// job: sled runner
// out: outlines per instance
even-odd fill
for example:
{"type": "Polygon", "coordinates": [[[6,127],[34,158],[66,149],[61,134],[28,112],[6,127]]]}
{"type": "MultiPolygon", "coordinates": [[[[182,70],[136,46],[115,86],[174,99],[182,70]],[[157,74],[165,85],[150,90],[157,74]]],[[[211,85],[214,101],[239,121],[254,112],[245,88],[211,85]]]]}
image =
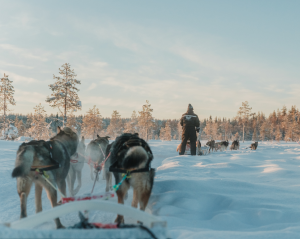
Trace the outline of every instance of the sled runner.
{"type": "Polygon", "coordinates": [[[78,201],[65,204],[53,208],[14,222],[0,225],[0,238],[79,238],[158,238],[168,238],[166,227],[166,222],[157,217],[132,207],[107,201],[93,200],[91,201],[78,201]],[[129,216],[135,221],[143,222],[141,224],[133,224],[129,225],[125,224],[113,224],[89,223],[87,218],[84,218],[83,214],[80,213],[80,222],[65,229],[53,230],[34,229],[41,224],[70,213],[78,211],[85,211],[89,210],[99,210],[107,212],[120,214],[125,216],[129,216]]]}

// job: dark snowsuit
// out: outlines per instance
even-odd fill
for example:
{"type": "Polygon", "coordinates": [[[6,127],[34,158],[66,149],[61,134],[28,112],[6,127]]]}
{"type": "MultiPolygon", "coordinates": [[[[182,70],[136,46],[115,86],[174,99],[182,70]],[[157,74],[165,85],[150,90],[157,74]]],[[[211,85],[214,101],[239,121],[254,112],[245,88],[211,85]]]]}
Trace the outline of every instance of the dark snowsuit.
{"type": "Polygon", "coordinates": [[[197,138],[196,133],[196,127],[200,127],[200,122],[198,116],[195,114],[194,113],[192,109],[190,109],[184,114],[183,114],[181,118],[180,123],[183,129],[182,136],[181,149],[179,154],[182,155],[184,155],[187,141],[190,140],[191,151],[191,155],[196,155],[196,142],[197,138]]]}

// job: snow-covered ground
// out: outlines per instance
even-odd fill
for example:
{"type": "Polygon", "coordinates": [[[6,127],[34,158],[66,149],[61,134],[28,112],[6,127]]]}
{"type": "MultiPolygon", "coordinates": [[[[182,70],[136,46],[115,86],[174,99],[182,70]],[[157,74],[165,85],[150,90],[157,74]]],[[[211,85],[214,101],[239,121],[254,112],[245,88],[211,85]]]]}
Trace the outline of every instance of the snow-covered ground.
{"type": "MultiPolygon", "coordinates": [[[[205,156],[178,156],[176,148],[179,141],[164,142],[158,141],[150,141],[154,156],[153,167],[157,169],[155,183],[147,211],[164,219],[168,222],[168,229],[172,238],[299,238],[300,228],[300,145],[296,143],[275,143],[268,142],[259,144],[257,151],[245,149],[251,142],[246,142],[241,144],[240,150],[236,151],[215,152],[205,156]]],[[[0,174],[1,178],[0,195],[0,223],[18,220],[20,212],[19,204],[19,198],[16,191],[16,180],[11,178],[11,172],[14,166],[15,155],[20,142],[0,141],[0,157],[1,161],[0,174]]],[[[92,187],[88,166],[85,164],[83,171],[83,186],[78,194],[89,193],[92,187]]],[[[113,222],[116,215],[102,212],[95,212],[91,214],[91,220],[105,223],[113,222]]],[[[77,214],[73,213],[62,218],[62,223],[66,226],[72,225],[78,221],[77,214]]],[[[28,214],[35,214],[34,195],[34,186],[28,200],[28,214]]],[[[95,192],[100,193],[104,192],[105,182],[102,178],[96,185],[95,192]]],[[[44,191],[43,194],[43,208],[48,210],[51,206],[44,191]]],[[[54,222],[50,222],[41,226],[41,228],[54,228],[54,222]]],[[[126,204],[131,205],[132,191],[131,190],[126,204]]],[[[124,218],[127,223],[132,222],[130,218],[124,218]]]]}

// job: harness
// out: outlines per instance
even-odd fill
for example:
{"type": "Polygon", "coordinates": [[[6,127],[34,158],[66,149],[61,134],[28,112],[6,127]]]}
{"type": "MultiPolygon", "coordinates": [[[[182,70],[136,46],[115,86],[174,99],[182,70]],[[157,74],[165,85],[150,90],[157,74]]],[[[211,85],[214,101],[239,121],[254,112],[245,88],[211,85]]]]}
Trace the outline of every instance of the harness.
{"type": "MultiPolygon", "coordinates": [[[[53,158],[52,151],[53,148],[50,141],[48,141],[46,142],[41,140],[41,141],[30,142],[32,143],[28,145],[36,145],[33,143],[43,143],[43,146],[47,148],[49,152],[49,158],[52,164],[53,165],[46,165],[32,166],[30,170],[32,171],[36,171],[37,169],[40,173],[44,173],[44,171],[47,171],[57,169],[61,167],[60,163],[59,163],[53,158]]],[[[65,152],[66,152],[67,156],[69,156],[69,154],[65,146],[61,142],[57,141],[58,142],[62,145],[65,152]]]]}
{"type": "Polygon", "coordinates": [[[144,148],[150,157],[150,158],[145,167],[140,169],[127,170],[120,168],[116,167],[118,166],[118,160],[117,160],[109,167],[109,171],[111,172],[118,173],[122,173],[122,177],[123,177],[119,183],[114,186],[113,187],[116,192],[125,179],[129,179],[133,173],[140,173],[149,172],[156,169],[151,168],[151,160],[153,159],[153,155],[151,150],[147,143],[142,139],[135,135],[131,137],[126,141],[118,147],[116,153],[117,157],[120,156],[121,152],[124,150],[129,150],[129,148],[136,146],[140,146],[144,148]]]}

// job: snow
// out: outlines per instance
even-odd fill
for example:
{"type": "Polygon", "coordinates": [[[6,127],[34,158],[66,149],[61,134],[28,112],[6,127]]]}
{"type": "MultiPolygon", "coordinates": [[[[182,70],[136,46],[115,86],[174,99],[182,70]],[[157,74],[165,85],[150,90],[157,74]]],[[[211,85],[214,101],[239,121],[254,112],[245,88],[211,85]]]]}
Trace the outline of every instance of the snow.
{"type": "Polygon", "coordinates": [[[4,135],[5,136],[9,139],[14,139],[18,137],[18,129],[14,126],[10,124],[9,127],[6,128],[4,133],[4,129],[2,129],[2,135],[1,139],[4,139],[4,135]]]}
{"type": "MultiPolygon", "coordinates": [[[[176,150],[179,141],[153,141],[149,142],[154,155],[152,166],[157,169],[153,191],[146,211],[160,217],[168,222],[168,228],[171,238],[299,238],[300,228],[300,206],[299,202],[300,188],[300,145],[296,143],[285,143],[259,142],[257,151],[245,149],[251,142],[241,143],[240,150],[234,151],[214,152],[204,156],[179,156],[176,150]]],[[[21,142],[0,141],[0,155],[2,163],[0,174],[2,179],[0,199],[1,203],[0,210],[0,223],[18,220],[20,212],[19,199],[16,190],[16,180],[11,178],[11,172],[13,168],[16,151],[21,142]]],[[[114,214],[99,212],[91,212],[89,220],[106,223],[111,223],[116,218],[114,214]]],[[[88,165],[85,165],[83,171],[83,185],[79,194],[89,193],[92,187],[92,182],[90,178],[88,165]]],[[[62,218],[62,223],[66,226],[74,225],[78,220],[77,214],[71,214],[62,218]]],[[[35,214],[33,187],[28,200],[28,215],[35,214]]],[[[105,190],[105,182],[101,176],[96,185],[95,192],[102,194],[105,190]]],[[[52,208],[44,191],[43,194],[43,210],[52,208]]],[[[54,221],[39,226],[40,229],[51,229],[55,227],[54,221]]],[[[125,204],[130,205],[132,198],[131,190],[125,204]]],[[[135,223],[129,218],[125,218],[126,223],[135,223]]],[[[116,202],[116,198],[111,200],[116,202]]]]}

